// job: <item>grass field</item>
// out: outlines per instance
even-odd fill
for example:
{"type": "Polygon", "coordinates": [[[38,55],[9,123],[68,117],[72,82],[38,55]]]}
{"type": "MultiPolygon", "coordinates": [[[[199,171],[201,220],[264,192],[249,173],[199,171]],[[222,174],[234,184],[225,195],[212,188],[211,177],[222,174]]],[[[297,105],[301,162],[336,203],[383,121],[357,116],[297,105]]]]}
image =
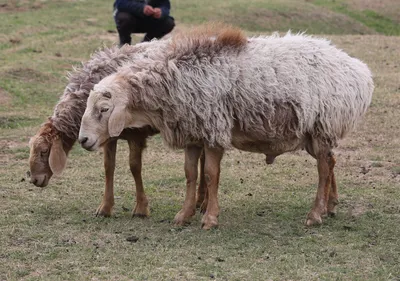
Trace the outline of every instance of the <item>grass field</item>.
{"type": "Polygon", "coordinates": [[[112,1],[57,1],[15,1],[0,2],[0,280],[400,280],[400,38],[399,3],[395,0],[370,1],[352,0],[347,1],[253,0],[210,1],[172,0],[178,30],[210,20],[219,20],[240,26],[250,34],[269,34],[273,31],[302,30],[330,38],[338,47],[366,62],[374,73],[376,88],[371,106],[365,119],[358,129],[347,137],[336,151],[337,159],[336,173],[340,198],[339,212],[337,218],[327,218],[321,227],[306,228],[303,222],[314,198],[317,180],[316,162],[303,151],[279,156],[274,164],[267,166],[263,156],[232,150],[223,158],[220,191],[220,228],[212,231],[200,230],[201,214],[196,214],[192,224],[186,227],[175,227],[171,222],[183,202],[185,187],[182,151],[172,151],[163,146],[159,135],[152,138],[145,153],[143,177],[151,208],[151,217],[147,219],[131,218],[130,212],[134,204],[133,181],[128,168],[127,143],[120,142],[115,180],[116,204],[112,218],[98,218],[93,215],[101,200],[104,183],[101,153],[89,153],[76,145],[70,154],[67,167],[62,177],[52,179],[48,187],[42,189],[32,186],[26,178],[29,153],[28,142],[52,111],[67,82],[66,73],[103,45],[110,46],[118,41],[111,15],[112,1]]]}

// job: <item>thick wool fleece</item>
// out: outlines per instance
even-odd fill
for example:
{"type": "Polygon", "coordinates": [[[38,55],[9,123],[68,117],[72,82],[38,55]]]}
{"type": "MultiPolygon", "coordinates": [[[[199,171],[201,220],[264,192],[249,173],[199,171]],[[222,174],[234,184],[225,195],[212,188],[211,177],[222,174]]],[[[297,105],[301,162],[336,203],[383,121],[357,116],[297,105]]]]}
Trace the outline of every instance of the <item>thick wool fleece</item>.
{"type": "Polygon", "coordinates": [[[126,45],[121,48],[116,46],[109,48],[105,48],[94,53],[88,61],[68,75],[68,84],[65,88],[64,92],[59,101],[55,107],[53,115],[51,118],[54,126],[58,131],[62,132],[75,141],[78,137],[82,117],[86,108],[86,104],[88,96],[94,85],[110,74],[115,73],[117,69],[126,63],[133,63],[138,58],[145,56],[160,44],[165,44],[164,40],[157,41],[147,43],[143,43],[132,46],[126,45]]]}
{"type": "Polygon", "coordinates": [[[365,64],[331,45],[329,41],[300,34],[294,35],[262,37],[245,39],[237,31],[228,30],[215,34],[195,34],[176,38],[156,50],[148,57],[138,60],[131,66],[127,65],[123,67],[114,75],[116,79],[107,79],[102,82],[99,88],[115,89],[115,94],[127,96],[132,109],[140,109],[155,113],[158,117],[153,120],[169,147],[181,148],[191,141],[201,141],[211,146],[232,147],[232,129],[237,125],[245,133],[259,132],[271,139],[279,140],[290,134],[302,139],[306,136],[322,139],[333,146],[351,130],[365,113],[370,103],[374,87],[370,71],[365,64]],[[278,118],[278,113],[282,116],[295,116],[289,121],[278,118]],[[127,82],[122,85],[112,85],[121,79],[127,82]]]}

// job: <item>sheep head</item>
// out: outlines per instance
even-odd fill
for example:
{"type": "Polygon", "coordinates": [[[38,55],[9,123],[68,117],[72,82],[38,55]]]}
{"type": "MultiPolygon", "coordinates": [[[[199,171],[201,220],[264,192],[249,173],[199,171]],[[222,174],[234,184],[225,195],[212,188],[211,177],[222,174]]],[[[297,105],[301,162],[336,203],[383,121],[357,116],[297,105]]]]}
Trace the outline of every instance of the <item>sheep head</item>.
{"type": "Polygon", "coordinates": [[[125,127],[126,109],[128,102],[127,96],[119,94],[121,91],[120,87],[116,84],[116,75],[111,75],[102,80],[99,84],[95,85],[94,89],[90,93],[87,103],[87,106],[82,119],[79,135],[79,141],[82,147],[90,151],[96,150],[107,142],[110,138],[119,136],[125,127]]]}
{"type": "Polygon", "coordinates": [[[63,147],[63,143],[60,135],[54,134],[54,130],[50,123],[46,123],[38,133],[38,134],[31,138],[29,143],[30,149],[29,166],[30,164],[30,182],[36,186],[43,187],[47,186],[50,179],[54,174],[56,175],[61,174],[66,164],[67,154],[63,147]]]}
{"type": "MultiPolygon", "coordinates": [[[[106,143],[109,138],[118,136],[122,131],[124,127],[124,117],[125,105],[117,100],[111,93],[112,89],[104,85],[106,81],[102,80],[99,84],[98,83],[90,93],[87,103],[87,106],[82,119],[79,135],[79,142],[82,146],[84,148],[90,151],[97,149],[105,143],[106,143]]],[[[106,78],[105,80],[110,80],[106,78]]]]}
{"type": "Polygon", "coordinates": [[[144,111],[136,107],[130,100],[128,95],[133,95],[131,85],[121,76],[116,73],[105,78],[96,85],[90,93],[87,103],[87,106],[82,119],[79,135],[79,141],[84,148],[90,151],[95,150],[102,146],[111,138],[119,136],[125,128],[141,128],[145,126],[152,125],[144,111]]]}

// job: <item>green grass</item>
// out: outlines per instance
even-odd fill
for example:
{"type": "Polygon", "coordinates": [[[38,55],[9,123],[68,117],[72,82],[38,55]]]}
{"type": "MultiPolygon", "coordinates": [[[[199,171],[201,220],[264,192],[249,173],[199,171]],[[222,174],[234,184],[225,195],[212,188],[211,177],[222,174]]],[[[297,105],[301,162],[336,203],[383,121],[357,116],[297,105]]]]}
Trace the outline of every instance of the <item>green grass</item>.
{"type": "Polygon", "coordinates": [[[375,11],[371,10],[366,10],[358,11],[350,8],[346,1],[334,1],[320,0],[316,0],[312,2],[317,5],[327,7],[333,11],[342,14],[346,15],[370,28],[374,30],[378,33],[388,35],[393,35],[400,36],[400,24],[395,22],[393,19],[384,16],[375,11]]]}
{"type": "Polygon", "coordinates": [[[328,10],[304,1],[291,0],[269,1],[258,0],[248,1],[239,0],[223,1],[218,2],[209,0],[193,3],[192,1],[176,0],[175,12],[179,20],[187,24],[196,24],[211,21],[221,21],[241,26],[247,30],[255,32],[276,31],[286,31],[290,29],[295,32],[302,31],[306,31],[312,33],[327,33],[332,34],[355,33],[371,33],[370,29],[349,17],[328,10]]]}
{"type": "Polygon", "coordinates": [[[357,10],[350,5],[339,8],[344,2],[277,0],[270,1],[252,0],[211,1],[173,0],[172,5],[178,31],[209,20],[219,20],[240,26],[250,34],[292,30],[306,30],[310,33],[323,33],[346,52],[365,61],[374,73],[376,87],[372,104],[363,123],[344,140],[336,151],[337,159],[336,172],[340,197],[339,212],[337,218],[326,218],[320,227],[307,228],[302,224],[315,196],[317,177],[315,161],[303,151],[278,157],[273,165],[266,165],[262,155],[233,151],[227,152],[223,160],[219,197],[221,209],[219,230],[205,231],[200,230],[201,215],[197,214],[188,227],[176,227],[170,222],[181,207],[185,192],[182,151],[172,151],[163,146],[161,138],[157,135],[151,139],[144,156],[143,175],[146,192],[150,200],[151,217],[144,220],[130,217],[134,205],[133,180],[128,167],[127,144],[122,141],[118,148],[115,188],[116,204],[112,218],[95,218],[94,213],[101,200],[104,184],[101,153],[90,153],[77,146],[70,153],[66,170],[61,177],[52,179],[48,188],[36,188],[26,180],[29,152],[28,141],[51,113],[66,84],[65,74],[103,45],[110,46],[118,41],[112,17],[110,1],[7,1],[8,7],[0,6],[0,207],[0,280],[398,280],[400,276],[399,260],[400,254],[400,158],[399,154],[400,108],[399,90],[400,40],[397,27],[377,11],[357,10]],[[126,240],[130,237],[139,238],[135,243],[126,240]]]}

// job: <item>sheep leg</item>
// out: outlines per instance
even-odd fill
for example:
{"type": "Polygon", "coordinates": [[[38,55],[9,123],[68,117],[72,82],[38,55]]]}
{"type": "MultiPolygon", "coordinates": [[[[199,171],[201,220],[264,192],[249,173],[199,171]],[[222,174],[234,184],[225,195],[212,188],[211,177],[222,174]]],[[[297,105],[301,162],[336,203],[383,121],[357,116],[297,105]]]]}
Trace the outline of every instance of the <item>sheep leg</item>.
{"type": "Polygon", "coordinates": [[[335,159],[330,149],[325,149],[323,148],[316,154],[319,178],[319,182],[318,187],[316,198],[312,210],[308,213],[306,221],[306,225],[309,226],[322,223],[322,216],[326,215],[328,210],[328,201],[330,197],[332,180],[333,176],[333,170],[335,163],[335,159]]]}
{"type": "Polygon", "coordinates": [[[269,155],[265,154],[266,158],[266,164],[269,164],[267,165],[273,164],[274,160],[275,160],[276,156],[273,155],[269,155]]]}
{"type": "Polygon", "coordinates": [[[218,193],[218,188],[220,173],[220,165],[223,154],[223,149],[213,148],[205,146],[204,150],[205,154],[205,166],[204,170],[205,176],[205,181],[207,188],[208,196],[208,201],[206,211],[202,219],[202,229],[210,229],[218,226],[218,220],[217,218],[219,214],[218,193]]]}
{"type": "Polygon", "coordinates": [[[205,213],[207,208],[208,202],[208,190],[206,186],[206,183],[204,183],[205,187],[204,186],[205,190],[204,199],[200,207],[200,211],[203,215],[205,213]]]}
{"type": "Polygon", "coordinates": [[[150,213],[148,205],[148,200],[144,191],[143,183],[142,178],[142,153],[146,145],[146,137],[136,140],[128,139],[128,143],[130,151],[129,160],[130,170],[134,178],[135,183],[136,187],[136,205],[132,212],[132,216],[141,217],[148,217],[150,213]]]}
{"type": "Polygon", "coordinates": [[[174,223],[177,225],[184,225],[190,222],[191,216],[195,215],[196,207],[196,183],[198,175],[198,162],[202,151],[201,147],[191,145],[185,148],[185,162],[184,166],[186,179],[186,185],[187,187],[185,199],[182,209],[177,213],[174,219],[174,223]]]}
{"type": "Polygon", "coordinates": [[[200,208],[201,212],[205,212],[207,206],[207,202],[206,193],[207,192],[206,185],[204,179],[204,173],[205,157],[205,153],[203,152],[201,153],[200,162],[200,181],[197,192],[196,201],[196,208],[200,208]]]}
{"type": "Polygon", "coordinates": [[[327,211],[329,216],[335,216],[337,212],[336,207],[338,204],[338,195],[336,182],[333,168],[336,162],[334,155],[332,159],[333,161],[333,163],[331,171],[331,188],[329,194],[328,205],[328,209],[327,211]]]}
{"type": "Polygon", "coordinates": [[[96,216],[102,216],[107,217],[111,216],[111,211],[114,205],[114,194],[113,190],[114,174],[115,168],[116,154],[117,140],[111,140],[105,144],[103,149],[104,153],[104,158],[105,180],[105,189],[102,202],[98,208],[96,212],[96,216]]]}

